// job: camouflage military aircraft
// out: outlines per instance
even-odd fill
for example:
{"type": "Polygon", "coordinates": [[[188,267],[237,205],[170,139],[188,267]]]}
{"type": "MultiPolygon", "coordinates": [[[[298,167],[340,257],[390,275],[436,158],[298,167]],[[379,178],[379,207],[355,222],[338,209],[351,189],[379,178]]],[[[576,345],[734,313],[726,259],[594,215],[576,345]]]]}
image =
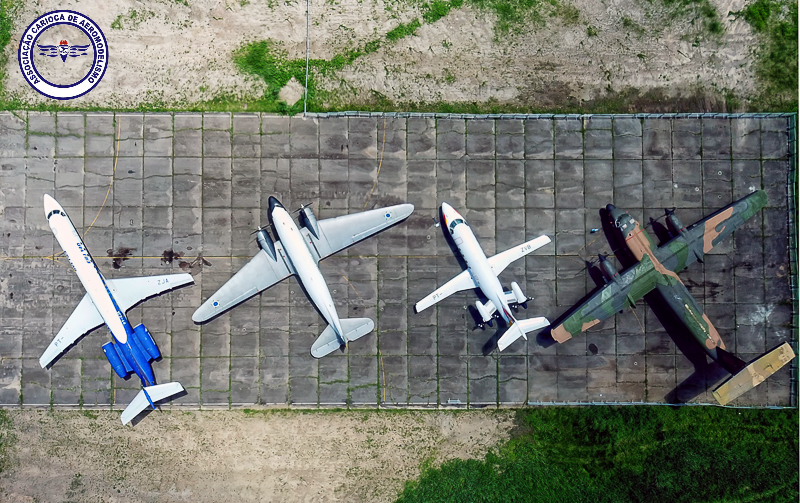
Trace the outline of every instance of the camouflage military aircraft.
{"type": "Polygon", "coordinates": [[[673,211],[666,211],[667,226],[672,239],[658,247],[646,230],[626,212],[609,204],[606,209],[618,237],[635,259],[636,263],[621,273],[604,257],[600,256],[600,268],[606,284],[570,313],[561,323],[551,329],[552,338],[561,343],[623,310],[651,291],[656,290],[710,357],[716,361],[733,376],[712,392],[719,404],[724,405],[756,386],[794,358],[794,352],[789,344],[785,343],[759,357],[749,364],[728,352],[718,332],[679,278],[678,273],[696,261],[701,261],[704,255],[765,206],[767,199],[766,192],[759,190],[731,204],[689,227],[684,227],[673,211]]]}

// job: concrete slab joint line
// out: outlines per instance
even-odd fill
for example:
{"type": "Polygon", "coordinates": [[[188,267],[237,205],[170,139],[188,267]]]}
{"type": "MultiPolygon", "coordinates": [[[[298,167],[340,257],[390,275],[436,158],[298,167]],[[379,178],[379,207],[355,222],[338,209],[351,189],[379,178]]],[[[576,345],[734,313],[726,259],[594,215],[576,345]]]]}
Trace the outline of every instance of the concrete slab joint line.
{"type": "MultiPolygon", "coordinates": [[[[644,302],[616,317],[563,344],[543,345],[534,337],[518,341],[501,353],[483,351],[494,330],[478,330],[470,308],[477,299],[472,291],[457,293],[418,315],[409,307],[462,270],[440,229],[432,225],[443,200],[459,207],[489,256],[545,233],[554,243],[510,265],[499,277],[505,287],[515,280],[533,299],[519,317],[545,316],[554,321],[595,286],[584,262],[612,250],[603,234],[598,210],[612,201],[644,223],[672,207],[687,225],[759,187],[770,197],[766,209],[680,276],[736,355],[747,361],[787,340],[798,350],[796,188],[797,174],[796,114],[640,114],[610,115],[381,113],[353,111],[292,117],[241,113],[152,113],[0,112],[0,260],[0,407],[121,408],[136,394],[138,383],[113,377],[100,347],[109,335],[105,328],[81,340],[49,370],[40,369],[37,360],[85,293],[72,270],[44,258],[60,251],[42,216],[42,193],[54,194],[81,232],[98,216],[85,242],[107,279],[190,271],[197,285],[146,301],[128,314],[147,325],[165,357],[153,367],[158,381],[182,381],[188,395],[166,405],[179,410],[249,406],[305,407],[468,408],[526,405],[665,404],[669,393],[693,374],[695,368],[644,302]],[[292,210],[309,201],[319,220],[398,202],[412,202],[417,210],[406,222],[320,263],[341,315],[373,318],[376,329],[341,352],[314,361],[308,349],[325,325],[293,279],[286,280],[210,323],[198,327],[191,320],[192,312],[257,252],[249,232],[266,222],[266,201],[273,194],[292,210]],[[113,265],[112,256],[124,250],[132,256],[113,265]]],[[[797,407],[797,360],[735,403],[736,407],[797,407]]],[[[687,406],[713,405],[714,379],[702,376],[677,391],[689,396],[687,406]]]]}

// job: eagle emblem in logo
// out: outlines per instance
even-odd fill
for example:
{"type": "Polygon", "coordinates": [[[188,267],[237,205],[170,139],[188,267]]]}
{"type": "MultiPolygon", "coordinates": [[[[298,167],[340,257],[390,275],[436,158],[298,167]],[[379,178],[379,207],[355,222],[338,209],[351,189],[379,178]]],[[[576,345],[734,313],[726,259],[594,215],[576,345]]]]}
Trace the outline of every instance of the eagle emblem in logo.
{"type": "Polygon", "coordinates": [[[91,44],[83,45],[74,45],[70,46],[66,40],[61,40],[59,45],[47,45],[37,44],[40,51],[40,55],[44,56],[55,57],[60,56],[63,62],[65,62],[67,57],[76,57],[88,55],[88,49],[91,44]]]}

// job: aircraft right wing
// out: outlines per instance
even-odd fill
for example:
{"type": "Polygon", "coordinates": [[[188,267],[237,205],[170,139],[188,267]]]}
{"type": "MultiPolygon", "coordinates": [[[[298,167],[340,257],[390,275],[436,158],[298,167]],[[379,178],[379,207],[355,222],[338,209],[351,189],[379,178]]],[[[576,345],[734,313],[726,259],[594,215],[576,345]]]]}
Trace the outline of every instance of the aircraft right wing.
{"type": "Polygon", "coordinates": [[[667,284],[663,275],[656,270],[649,256],[645,255],[641,261],[618,275],[614,281],[609,282],[592,295],[582,304],[575,307],[571,314],[562,321],[559,325],[552,328],[551,335],[557,342],[561,343],[582,332],[621,311],[628,306],[633,306],[637,300],[641,298],[655,288],[657,284],[667,284]]]}
{"type": "Polygon", "coordinates": [[[765,191],[758,190],[734,202],[686,228],[683,232],[656,250],[656,257],[676,273],[681,271],[696,261],[701,259],[717,245],[758,212],[767,204],[767,195],[765,191]],[[675,259],[670,259],[674,254],[670,247],[671,243],[682,240],[688,247],[688,253],[682,253],[675,259]]]}
{"type": "MultiPolygon", "coordinates": [[[[218,290],[207,299],[192,315],[192,320],[196,323],[204,323],[254,296],[260,292],[274,285],[293,274],[278,254],[274,261],[267,252],[260,249],[257,254],[218,290]]],[[[279,242],[276,242],[276,249],[280,251],[279,242]]]]}
{"type": "Polygon", "coordinates": [[[465,290],[477,288],[477,287],[468,269],[464,271],[424,298],[415,305],[415,311],[420,312],[425,309],[448,297],[454,293],[465,290]]]}
{"type": "Polygon", "coordinates": [[[87,293],[67,320],[51,343],[40,358],[39,362],[42,368],[46,368],[62,353],[74,344],[80,337],[104,324],[104,321],[90,297],[87,293]]]}
{"type": "Polygon", "coordinates": [[[547,235],[542,235],[532,240],[504,251],[493,256],[487,259],[495,275],[499,275],[511,263],[517,260],[551,242],[551,240],[547,235]]]}

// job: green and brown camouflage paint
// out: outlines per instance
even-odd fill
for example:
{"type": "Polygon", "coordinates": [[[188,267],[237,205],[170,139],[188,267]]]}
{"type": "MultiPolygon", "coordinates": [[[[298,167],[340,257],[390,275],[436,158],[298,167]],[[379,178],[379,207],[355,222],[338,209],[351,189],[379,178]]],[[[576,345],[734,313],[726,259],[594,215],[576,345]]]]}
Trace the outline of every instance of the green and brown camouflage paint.
{"type": "Polygon", "coordinates": [[[688,228],[682,228],[678,234],[659,248],[646,229],[626,212],[608,204],[607,210],[616,229],[626,246],[638,262],[601,289],[561,323],[550,331],[552,336],[557,342],[563,342],[633,304],[653,289],[657,289],[665,301],[684,323],[688,329],[712,358],[717,358],[717,348],[726,348],[718,332],[676,274],[696,261],[765,206],[767,201],[766,192],[759,190],[731,204],[688,228]]]}

